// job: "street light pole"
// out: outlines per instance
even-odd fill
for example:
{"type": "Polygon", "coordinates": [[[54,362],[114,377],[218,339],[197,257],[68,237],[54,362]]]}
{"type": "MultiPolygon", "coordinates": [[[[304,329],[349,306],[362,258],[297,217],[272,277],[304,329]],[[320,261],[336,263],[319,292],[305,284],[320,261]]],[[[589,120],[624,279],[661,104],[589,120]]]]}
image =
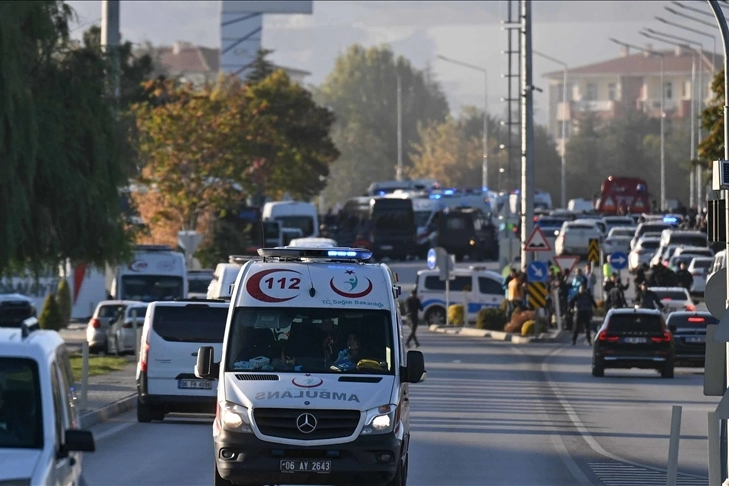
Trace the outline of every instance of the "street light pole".
{"type": "Polygon", "coordinates": [[[660,170],[661,200],[661,209],[665,209],[666,205],[665,180],[665,98],[664,71],[664,54],[637,46],[619,41],[610,37],[611,41],[619,45],[635,49],[638,51],[658,56],[660,57],[660,89],[661,93],[660,104],[660,170]]]}
{"type": "Polygon", "coordinates": [[[482,172],[482,190],[486,190],[488,186],[488,131],[488,71],[485,69],[477,66],[440,55],[436,56],[441,60],[464,67],[483,73],[484,77],[484,98],[483,121],[483,132],[482,139],[483,149],[482,172]]]}
{"type": "MultiPolygon", "coordinates": [[[[691,32],[695,34],[700,35],[711,38],[713,43],[712,56],[712,72],[715,72],[716,66],[715,62],[716,52],[716,36],[709,34],[705,32],[688,27],[684,26],[684,25],[666,20],[660,17],[656,16],[655,19],[667,25],[668,25],[691,32]]],[[[676,13],[674,14],[681,16],[680,14],[676,13]]]]}
{"type": "Polygon", "coordinates": [[[563,113],[561,129],[562,148],[561,153],[561,208],[567,208],[566,187],[566,133],[567,121],[563,118],[566,111],[565,107],[569,102],[567,98],[568,69],[567,64],[557,59],[532,49],[532,53],[559,64],[563,66],[563,88],[562,93],[563,113]]]}
{"type": "Polygon", "coordinates": [[[397,165],[396,180],[401,181],[403,178],[402,143],[402,118],[401,95],[401,78],[399,74],[397,76],[397,165]]]}

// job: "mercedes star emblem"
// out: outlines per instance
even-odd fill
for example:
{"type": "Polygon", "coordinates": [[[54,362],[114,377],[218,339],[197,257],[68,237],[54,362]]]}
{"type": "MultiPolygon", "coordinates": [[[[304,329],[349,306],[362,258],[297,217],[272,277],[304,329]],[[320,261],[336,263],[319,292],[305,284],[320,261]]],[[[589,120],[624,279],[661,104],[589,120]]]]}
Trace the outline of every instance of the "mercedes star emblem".
{"type": "Polygon", "coordinates": [[[303,413],[297,417],[296,422],[297,427],[302,433],[307,434],[311,433],[315,430],[317,425],[317,421],[315,417],[310,413],[303,413]]]}

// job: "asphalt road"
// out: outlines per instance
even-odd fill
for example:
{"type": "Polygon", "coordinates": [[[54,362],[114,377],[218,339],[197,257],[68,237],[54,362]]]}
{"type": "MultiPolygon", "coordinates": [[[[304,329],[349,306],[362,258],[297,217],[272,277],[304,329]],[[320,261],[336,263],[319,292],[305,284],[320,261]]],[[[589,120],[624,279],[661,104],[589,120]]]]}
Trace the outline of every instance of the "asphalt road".
{"type": "MultiPolygon", "coordinates": [[[[412,388],[412,435],[409,480],[410,485],[435,486],[507,485],[511,486],[628,485],[664,485],[672,404],[683,406],[678,485],[707,485],[707,442],[706,413],[716,407],[717,399],[702,397],[702,370],[677,369],[675,379],[663,379],[652,371],[608,371],[606,378],[592,378],[589,366],[591,349],[583,342],[574,347],[562,344],[534,344],[527,346],[422,331],[421,338],[429,380],[412,388]]],[[[213,461],[210,417],[170,416],[162,423],[138,424],[132,411],[94,428],[98,451],[85,457],[85,473],[88,483],[96,486],[147,485],[210,485],[213,461]]]]}

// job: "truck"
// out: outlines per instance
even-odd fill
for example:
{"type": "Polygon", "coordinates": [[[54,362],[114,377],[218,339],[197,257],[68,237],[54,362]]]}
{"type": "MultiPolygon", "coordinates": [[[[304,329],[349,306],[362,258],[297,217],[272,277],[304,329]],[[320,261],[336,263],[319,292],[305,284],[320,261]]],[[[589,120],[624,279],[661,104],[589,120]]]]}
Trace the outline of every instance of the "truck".
{"type": "Polygon", "coordinates": [[[107,266],[105,284],[108,293],[107,298],[117,300],[133,300],[147,302],[180,299],[187,299],[187,270],[184,255],[165,245],[139,245],[134,248],[133,257],[130,262],[116,266],[107,266]]]}
{"type": "Polygon", "coordinates": [[[602,184],[599,198],[596,204],[596,210],[603,214],[632,214],[651,213],[651,197],[648,191],[647,185],[644,179],[632,177],[609,176],[602,184]]]}

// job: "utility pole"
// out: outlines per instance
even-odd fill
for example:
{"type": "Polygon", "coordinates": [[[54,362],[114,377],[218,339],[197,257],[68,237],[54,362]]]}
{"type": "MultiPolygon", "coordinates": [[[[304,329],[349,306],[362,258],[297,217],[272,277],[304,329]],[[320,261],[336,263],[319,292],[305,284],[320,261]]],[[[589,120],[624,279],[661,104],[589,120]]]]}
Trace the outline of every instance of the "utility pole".
{"type": "Polygon", "coordinates": [[[114,98],[118,104],[120,93],[120,62],[119,57],[120,35],[120,0],[101,0],[101,49],[108,55],[111,62],[111,71],[110,75],[111,83],[111,90],[114,98]]]}
{"type": "Polygon", "coordinates": [[[521,85],[522,89],[521,112],[521,139],[522,161],[521,196],[521,266],[528,265],[528,254],[525,250],[527,239],[531,233],[533,224],[534,172],[533,147],[533,97],[532,70],[532,43],[531,20],[531,0],[521,0],[521,44],[522,48],[521,55],[521,85]]]}
{"type": "Polygon", "coordinates": [[[400,181],[403,180],[402,148],[402,115],[401,96],[402,98],[401,89],[401,78],[399,74],[397,76],[397,163],[396,180],[400,181]]]}
{"type": "Polygon", "coordinates": [[[482,190],[486,190],[488,186],[488,76],[487,71],[484,70],[484,103],[483,126],[483,150],[482,173],[482,190]]]}

